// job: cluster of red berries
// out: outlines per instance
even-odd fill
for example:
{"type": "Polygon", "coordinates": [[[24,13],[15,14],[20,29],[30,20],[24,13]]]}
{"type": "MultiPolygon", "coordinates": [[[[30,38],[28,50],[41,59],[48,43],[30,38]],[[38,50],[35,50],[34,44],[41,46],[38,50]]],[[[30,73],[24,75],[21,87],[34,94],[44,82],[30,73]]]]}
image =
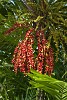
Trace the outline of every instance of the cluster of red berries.
{"type": "Polygon", "coordinates": [[[7,30],[4,34],[8,35],[9,34],[15,30],[17,28],[22,27],[24,27],[22,26],[27,27],[26,25],[16,22],[12,27],[7,30]]]}
{"type": "Polygon", "coordinates": [[[44,32],[42,31],[37,31],[37,35],[36,33],[37,36],[38,48],[37,64],[37,68],[38,72],[43,73],[47,73],[48,75],[52,75],[51,74],[53,70],[54,62],[53,49],[49,46],[50,47],[47,46],[48,42],[45,37],[44,34],[44,32]]]}
{"type": "Polygon", "coordinates": [[[46,65],[45,69],[45,73],[48,73],[48,75],[52,75],[51,74],[53,70],[54,64],[54,60],[53,49],[50,47],[49,47],[46,52],[45,59],[46,65]]]}
{"type": "MultiPolygon", "coordinates": [[[[38,46],[38,50],[37,63],[37,71],[41,73],[43,72],[44,60],[44,52],[43,43],[42,42],[46,40],[45,39],[43,35],[44,35],[42,31],[37,31],[36,35],[37,37],[38,46]]],[[[45,43],[46,42],[44,42],[44,43],[45,43]]]]}
{"type": "Polygon", "coordinates": [[[44,74],[45,73],[49,74],[47,75],[51,75],[51,74],[53,70],[54,63],[53,50],[50,46],[48,48],[47,46],[48,42],[45,37],[44,34],[43,30],[42,32],[41,30],[36,32],[37,42],[38,46],[37,44],[38,50],[38,54],[35,60],[34,57],[34,52],[32,51],[34,51],[32,46],[34,42],[34,37],[32,33],[33,29],[31,29],[28,31],[27,32],[23,41],[19,43],[17,47],[15,49],[13,57],[12,62],[14,65],[14,69],[16,73],[19,67],[20,71],[25,73],[30,72],[31,67],[32,68],[38,71],[39,72],[44,74]]]}
{"type": "Polygon", "coordinates": [[[30,33],[34,30],[32,29],[30,29],[26,34],[25,38],[22,42],[18,43],[18,45],[15,49],[13,57],[12,62],[14,65],[14,69],[16,73],[18,68],[19,68],[21,72],[27,73],[25,72],[30,72],[30,68],[34,68],[34,59],[33,50],[32,46],[34,41],[33,38],[34,38],[32,34],[30,33]]]}

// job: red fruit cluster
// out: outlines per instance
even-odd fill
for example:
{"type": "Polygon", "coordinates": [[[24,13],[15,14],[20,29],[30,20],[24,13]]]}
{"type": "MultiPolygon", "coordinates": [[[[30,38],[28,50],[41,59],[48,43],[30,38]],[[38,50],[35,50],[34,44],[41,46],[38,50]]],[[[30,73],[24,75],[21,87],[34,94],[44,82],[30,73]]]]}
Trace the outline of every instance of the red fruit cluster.
{"type": "Polygon", "coordinates": [[[16,28],[23,27],[23,26],[26,27],[28,27],[20,23],[16,22],[12,27],[7,30],[4,34],[8,35],[9,34],[15,30],[16,28]]]}
{"type": "Polygon", "coordinates": [[[37,41],[38,45],[37,48],[38,46],[38,54],[35,60],[34,57],[33,51],[34,51],[32,47],[32,46],[34,42],[34,37],[32,33],[33,29],[30,29],[26,34],[24,40],[18,44],[18,45],[15,49],[12,62],[14,65],[14,69],[16,73],[19,67],[20,71],[26,73],[26,72],[30,72],[30,68],[37,69],[37,71],[43,74],[46,73],[49,75],[51,75],[51,74],[53,70],[54,63],[53,50],[50,46],[48,48],[47,46],[48,42],[45,37],[44,34],[43,30],[42,32],[41,30],[36,32],[37,41]]]}
{"type": "Polygon", "coordinates": [[[37,37],[38,46],[38,50],[37,63],[37,71],[41,73],[42,73],[44,62],[44,52],[43,43],[41,43],[45,41],[43,34],[44,35],[42,31],[37,31],[36,35],[37,37]]]}
{"type": "Polygon", "coordinates": [[[53,70],[54,62],[53,50],[50,46],[48,49],[47,45],[48,41],[45,39],[44,32],[42,31],[37,31],[36,35],[37,35],[38,46],[38,50],[37,63],[37,68],[38,72],[43,73],[48,73],[48,75],[52,75],[51,74],[53,70]]]}
{"type": "Polygon", "coordinates": [[[16,73],[19,67],[20,71],[26,73],[26,72],[30,72],[30,68],[34,68],[34,62],[33,49],[32,47],[33,43],[33,35],[30,33],[34,30],[32,29],[30,29],[26,34],[25,38],[22,42],[21,41],[15,49],[13,57],[12,62],[14,65],[14,69],[16,73]]]}
{"type": "Polygon", "coordinates": [[[53,70],[54,64],[54,59],[53,50],[50,46],[47,50],[45,60],[46,62],[45,73],[48,73],[48,75],[52,75],[51,74],[53,70]]]}

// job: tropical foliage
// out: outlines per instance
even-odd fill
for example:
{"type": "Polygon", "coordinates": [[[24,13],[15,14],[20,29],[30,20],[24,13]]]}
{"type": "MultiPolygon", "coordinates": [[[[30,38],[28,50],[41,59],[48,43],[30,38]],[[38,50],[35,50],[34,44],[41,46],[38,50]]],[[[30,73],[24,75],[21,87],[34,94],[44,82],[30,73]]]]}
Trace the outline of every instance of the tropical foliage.
{"type": "MultiPolygon", "coordinates": [[[[66,51],[67,40],[67,0],[0,0],[0,99],[3,100],[45,100],[66,100],[67,98],[67,68],[66,64],[67,56],[67,49],[66,51]],[[11,61],[12,61],[15,48],[16,48],[18,43],[22,41],[22,45],[25,38],[26,34],[28,30],[33,29],[35,30],[31,33],[34,37],[34,42],[32,45],[34,52],[34,58],[39,58],[37,57],[38,53],[37,48],[38,39],[36,36],[37,31],[43,31],[44,34],[41,38],[44,36],[47,41],[48,41],[46,46],[49,50],[50,46],[53,50],[54,59],[53,62],[54,65],[50,75],[52,75],[50,77],[47,75],[43,75],[33,70],[31,70],[31,73],[27,75],[19,71],[19,69],[18,68],[17,73],[14,72],[15,68],[11,61]]],[[[29,37],[27,37],[26,40],[29,39],[30,42],[31,38],[29,37]]],[[[43,44],[40,43],[43,49],[43,44]]],[[[46,53],[47,56],[50,53],[46,53]]],[[[22,47],[17,46],[20,48],[22,47]]],[[[18,54],[20,54],[19,53],[15,52],[18,54]]],[[[43,54],[41,53],[40,53],[41,55],[43,54]]],[[[17,60],[16,59],[15,64],[17,60]]],[[[46,65],[47,64],[43,65],[46,66],[46,65]]],[[[51,55],[51,57],[50,60],[52,57],[51,55]]],[[[19,52],[19,48],[18,51],[19,52]]]]}
{"type": "Polygon", "coordinates": [[[57,100],[66,100],[67,98],[67,83],[62,81],[60,81],[56,79],[52,78],[47,75],[43,75],[33,70],[32,69],[30,74],[27,74],[31,77],[32,81],[31,79],[30,84],[32,84],[34,88],[38,88],[42,89],[46,92],[53,96],[54,98],[55,96],[54,100],[56,99],[57,100]]]}

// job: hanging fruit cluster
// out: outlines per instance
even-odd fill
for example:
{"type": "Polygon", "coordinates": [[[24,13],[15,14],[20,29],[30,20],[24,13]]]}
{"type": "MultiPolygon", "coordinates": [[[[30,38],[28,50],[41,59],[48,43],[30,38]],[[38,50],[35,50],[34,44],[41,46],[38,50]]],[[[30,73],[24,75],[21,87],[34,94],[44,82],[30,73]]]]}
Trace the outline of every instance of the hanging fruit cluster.
{"type": "Polygon", "coordinates": [[[26,28],[29,26],[16,22],[12,27],[7,30],[4,34],[8,35],[9,34],[15,30],[17,28],[27,27],[26,28]]]}
{"type": "Polygon", "coordinates": [[[34,42],[34,35],[32,33],[33,29],[29,29],[31,30],[28,30],[25,36],[24,40],[21,40],[23,41],[17,44],[19,45],[15,48],[13,57],[12,62],[14,65],[14,69],[16,73],[19,68],[20,70],[20,72],[24,72],[25,73],[30,72],[31,67],[32,68],[43,74],[46,73],[49,75],[51,75],[51,74],[53,70],[54,63],[53,50],[49,45],[49,47],[47,46],[48,42],[45,37],[44,34],[43,30],[42,32],[41,30],[36,32],[37,44],[38,50],[38,54],[36,58],[34,60],[34,51],[32,46],[34,42]]]}
{"type": "Polygon", "coordinates": [[[50,47],[47,46],[48,42],[45,37],[44,34],[44,32],[40,30],[41,31],[37,31],[36,35],[37,35],[38,49],[37,63],[37,71],[44,74],[45,73],[47,73],[48,75],[52,75],[51,74],[53,70],[54,62],[53,49],[49,46],[50,47]]]}

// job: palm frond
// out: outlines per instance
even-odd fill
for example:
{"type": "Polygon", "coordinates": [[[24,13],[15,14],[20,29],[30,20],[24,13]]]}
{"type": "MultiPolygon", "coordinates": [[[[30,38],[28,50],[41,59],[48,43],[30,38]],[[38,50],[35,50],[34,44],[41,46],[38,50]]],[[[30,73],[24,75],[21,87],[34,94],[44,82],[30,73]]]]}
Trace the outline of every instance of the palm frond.
{"type": "Polygon", "coordinates": [[[28,88],[26,92],[26,95],[25,100],[36,100],[36,89],[32,88],[28,88]]]}
{"type": "Polygon", "coordinates": [[[28,74],[31,78],[33,80],[30,80],[30,84],[34,86],[35,88],[39,88],[42,89],[48,93],[53,96],[58,100],[66,100],[67,96],[67,83],[62,81],[60,81],[51,77],[50,77],[47,75],[42,75],[39,73],[33,70],[32,69],[30,74],[28,74]]]}

